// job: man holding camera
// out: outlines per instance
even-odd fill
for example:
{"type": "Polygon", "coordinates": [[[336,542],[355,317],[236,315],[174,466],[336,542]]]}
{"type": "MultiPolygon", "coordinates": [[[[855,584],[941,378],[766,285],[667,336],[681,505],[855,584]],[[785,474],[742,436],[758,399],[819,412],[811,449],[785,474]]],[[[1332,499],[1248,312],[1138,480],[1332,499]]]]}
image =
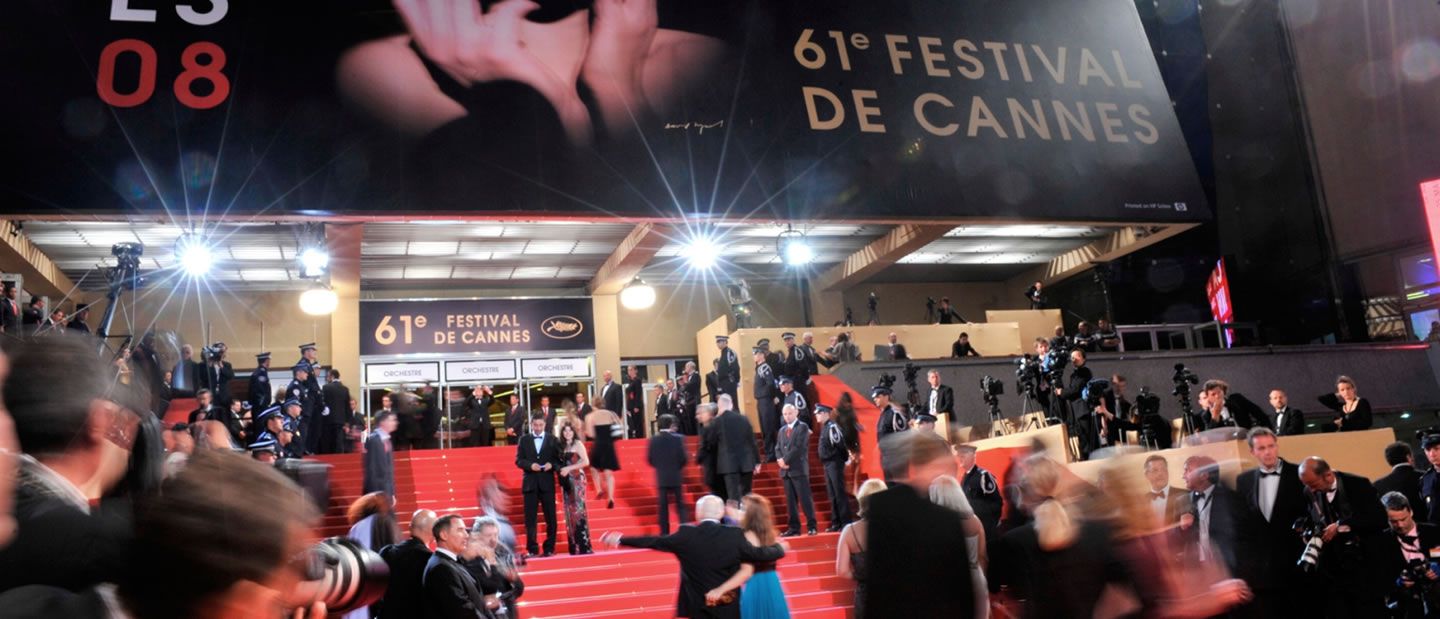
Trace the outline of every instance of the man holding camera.
{"type": "Polygon", "coordinates": [[[226,353],[228,349],[224,343],[218,342],[202,350],[205,356],[204,375],[204,381],[199,387],[209,389],[213,395],[214,404],[220,409],[225,410],[229,408],[232,398],[229,385],[235,378],[234,371],[231,363],[225,360],[226,353]]]}
{"type": "Polygon", "coordinates": [[[1440,527],[1427,523],[1417,523],[1408,500],[1401,492],[1389,492],[1380,498],[1386,510],[1391,531],[1395,537],[1397,547],[1392,555],[1396,569],[1390,571],[1399,573],[1387,603],[1392,617],[1423,618],[1440,611],[1440,596],[1435,585],[1440,581],[1440,568],[1432,558],[1440,554],[1440,527]]]}
{"type": "Polygon", "coordinates": [[[1318,588],[1323,592],[1323,602],[1327,617],[1349,617],[1364,618],[1380,616],[1385,612],[1383,597],[1393,582],[1393,573],[1385,569],[1393,559],[1393,538],[1387,535],[1385,512],[1371,483],[1362,477],[1333,470],[1324,459],[1312,455],[1300,464],[1300,479],[1305,486],[1313,535],[1322,541],[1315,567],[1320,579],[1318,588]]]}

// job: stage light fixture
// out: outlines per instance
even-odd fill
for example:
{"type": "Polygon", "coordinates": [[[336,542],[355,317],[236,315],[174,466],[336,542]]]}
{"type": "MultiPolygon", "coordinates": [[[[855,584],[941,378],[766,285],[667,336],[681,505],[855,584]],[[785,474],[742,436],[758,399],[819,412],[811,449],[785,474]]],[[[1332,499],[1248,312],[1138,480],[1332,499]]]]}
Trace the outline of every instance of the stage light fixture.
{"type": "Polygon", "coordinates": [[[328,286],[318,283],[313,287],[301,294],[299,301],[302,310],[305,314],[318,316],[331,314],[338,308],[338,295],[328,286]]]}
{"type": "Polygon", "coordinates": [[[701,233],[693,237],[685,246],[683,252],[691,268],[701,271],[707,271],[715,267],[719,262],[724,248],[719,239],[709,234],[701,233]]]}
{"type": "Polygon", "coordinates": [[[203,277],[209,272],[213,265],[214,257],[206,239],[197,233],[191,232],[179,238],[176,244],[175,253],[179,266],[186,275],[193,278],[203,277]]]}
{"type": "Polygon", "coordinates": [[[787,226],[786,230],[781,233],[777,239],[777,250],[786,265],[793,266],[802,266],[807,265],[815,259],[815,252],[803,233],[787,226]]]}
{"type": "Polygon", "coordinates": [[[643,310],[652,307],[656,300],[656,292],[654,288],[646,283],[637,277],[620,292],[619,299],[623,307],[630,310],[643,310]]]}
{"type": "Polygon", "coordinates": [[[327,251],[321,248],[314,247],[310,247],[302,250],[298,258],[301,266],[301,275],[305,278],[314,278],[323,276],[327,272],[330,257],[327,251]]]}

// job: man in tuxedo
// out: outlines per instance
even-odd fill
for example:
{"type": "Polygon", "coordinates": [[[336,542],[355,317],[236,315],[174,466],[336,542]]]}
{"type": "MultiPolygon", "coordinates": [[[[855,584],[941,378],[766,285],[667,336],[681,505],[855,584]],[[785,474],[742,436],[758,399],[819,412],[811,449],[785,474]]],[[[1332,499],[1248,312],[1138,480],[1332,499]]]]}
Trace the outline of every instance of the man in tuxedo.
{"type": "Polygon", "coordinates": [[[345,445],[345,426],[351,421],[353,414],[350,405],[351,397],[349,389],[341,383],[340,371],[333,369],[329,373],[326,384],[322,389],[321,398],[323,403],[322,414],[322,435],[320,439],[320,453],[325,454],[343,453],[345,445]]]}
{"type": "Polygon", "coordinates": [[[674,416],[664,415],[657,420],[658,432],[649,438],[647,449],[647,462],[655,470],[658,502],[658,517],[659,529],[662,536],[670,534],[669,506],[673,497],[678,524],[683,524],[685,520],[683,489],[683,468],[688,460],[683,438],[674,432],[674,416]]]}
{"type": "Polygon", "coordinates": [[[26,333],[32,333],[41,327],[44,321],[43,304],[44,306],[44,298],[38,295],[32,295],[22,313],[22,326],[26,333]]]}
{"type": "Polygon", "coordinates": [[[733,409],[733,403],[728,395],[720,397],[717,406],[719,413],[714,422],[718,427],[719,443],[716,462],[716,473],[725,481],[727,496],[736,501],[750,492],[753,476],[760,468],[753,429],[748,418],[733,409]]]}
{"type": "Polygon", "coordinates": [[[987,540],[993,540],[1003,512],[1003,497],[998,482],[991,472],[977,465],[976,458],[977,450],[973,445],[962,444],[954,446],[960,470],[959,477],[964,493],[969,500],[976,515],[982,524],[987,540]]]}
{"type": "Polygon", "coordinates": [[[507,444],[518,445],[519,437],[525,434],[528,421],[528,414],[520,402],[519,394],[510,395],[510,405],[507,409],[505,421],[507,444]]]}
{"type": "Polygon", "coordinates": [[[1270,391],[1269,402],[1275,412],[1272,426],[1278,436],[1290,436],[1305,434],[1304,413],[1298,409],[1294,409],[1288,406],[1288,397],[1284,391],[1277,389],[1270,391]]]}
{"type": "Polygon", "coordinates": [[[916,618],[968,617],[975,605],[969,564],[965,559],[967,548],[960,514],[929,501],[929,488],[937,477],[956,474],[955,462],[946,441],[933,433],[907,432],[888,437],[889,448],[898,459],[886,468],[898,480],[885,491],[870,496],[867,505],[866,575],[861,603],[870,614],[878,612],[894,617],[897,613],[916,618]]]}
{"type": "Polygon", "coordinates": [[[1246,438],[1249,450],[1260,466],[1240,473],[1236,479],[1236,492],[1243,504],[1241,516],[1239,576],[1248,583],[1255,595],[1253,606],[1264,616],[1282,616],[1293,610],[1308,608],[1311,602],[1303,593],[1304,573],[1295,565],[1303,549],[1303,541],[1292,529],[1294,522],[1308,512],[1304,489],[1300,481],[1298,466],[1279,458],[1277,434],[1268,428],[1258,427],[1251,429],[1246,438]]]}
{"type": "Polygon", "coordinates": [[[756,402],[759,421],[761,428],[763,450],[762,461],[767,461],[774,452],[777,432],[782,422],[778,407],[779,397],[777,386],[778,376],[774,375],[772,366],[766,361],[766,351],[760,347],[755,347],[752,352],[756,370],[753,382],[753,395],[756,402]]]}
{"type": "Polygon", "coordinates": [[[889,360],[899,361],[900,360],[909,360],[908,353],[904,345],[898,342],[898,335],[894,332],[888,333],[888,354],[889,360]]]}
{"type": "Polygon", "coordinates": [[[532,412],[532,415],[542,415],[545,421],[545,431],[548,433],[553,431],[555,420],[558,414],[558,410],[552,406],[548,395],[541,395],[539,407],[532,412]]]}
{"type": "Polygon", "coordinates": [[[1319,556],[1317,589],[1322,593],[1326,617],[1382,617],[1385,611],[1383,597],[1393,584],[1394,575],[1385,568],[1393,558],[1393,539],[1387,531],[1387,517],[1372,484],[1362,477],[1333,470],[1323,458],[1311,456],[1300,463],[1300,479],[1305,486],[1310,518],[1322,531],[1323,546],[1319,556]]]}
{"type": "Polygon", "coordinates": [[[1257,426],[1271,428],[1270,418],[1259,407],[1239,393],[1229,393],[1228,382],[1216,379],[1205,381],[1201,390],[1206,394],[1205,409],[1201,412],[1205,425],[1205,429],[1224,427],[1235,427],[1246,430],[1257,426]]]}
{"type": "Polygon", "coordinates": [[[827,406],[817,403],[815,411],[820,426],[817,450],[824,471],[826,491],[831,505],[831,521],[825,532],[838,532],[853,519],[849,507],[849,496],[846,491],[845,474],[845,466],[849,459],[848,449],[844,442],[842,431],[834,419],[833,410],[827,406]]]}
{"type": "Polygon", "coordinates": [[[559,439],[551,435],[546,426],[546,419],[537,412],[530,421],[530,432],[520,438],[515,465],[523,471],[523,490],[527,544],[527,551],[532,555],[540,554],[540,547],[537,543],[537,508],[543,508],[546,526],[543,557],[554,555],[556,528],[556,505],[555,500],[556,470],[564,465],[559,439]]]}
{"type": "Polygon", "coordinates": [[[618,415],[626,413],[624,387],[613,380],[613,373],[609,370],[605,370],[602,375],[603,381],[599,389],[599,402],[601,407],[618,415]]]}
{"type": "Polygon", "coordinates": [[[1391,472],[1374,482],[1376,492],[1382,495],[1391,492],[1398,492],[1404,495],[1410,505],[1422,505],[1420,494],[1422,474],[1415,470],[1413,452],[1409,444],[1400,440],[1386,446],[1384,456],[1387,462],[1392,468],[1391,472]]]}
{"type": "Polygon", "coordinates": [[[1185,460],[1184,473],[1187,489],[1191,491],[1191,511],[1180,518],[1181,529],[1188,532],[1187,541],[1187,555],[1190,559],[1203,563],[1213,562],[1223,566],[1231,573],[1235,573],[1239,509],[1239,499],[1232,490],[1220,484],[1218,462],[1207,456],[1191,456],[1185,460]]]}
{"type": "Polygon", "coordinates": [[[384,492],[393,501],[395,497],[395,489],[393,467],[393,446],[391,442],[391,436],[398,424],[398,420],[394,412],[384,412],[376,417],[375,429],[365,441],[365,453],[363,457],[363,493],[384,492]]]}
{"type": "Polygon", "coordinates": [[[432,530],[437,548],[426,564],[422,576],[424,619],[475,619],[486,616],[484,597],[479,590],[473,577],[463,566],[460,557],[468,545],[469,533],[461,516],[450,514],[437,519],[432,530]]]}
{"type": "Polygon", "coordinates": [[[0,301],[0,332],[18,338],[21,334],[21,309],[17,300],[18,288],[12,284],[7,284],[4,288],[3,297],[0,301]]]}
{"type": "Polygon", "coordinates": [[[642,536],[623,536],[613,531],[602,535],[602,542],[611,547],[622,546],[653,549],[675,555],[681,566],[680,588],[677,597],[675,616],[696,619],[740,619],[739,589],[734,590],[734,595],[714,606],[707,605],[706,594],[722,584],[738,571],[742,562],[756,563],[779,561],[786,551],[778,544],[759,549],[749,544],[740,528],[723,525],[720,521],[725,514],[724,502],[718,497],[708,494],[696,502],[697,525],[681,526],[674,535],[656,537],[642,536]]]}
{"type": "Polygon", "coordinates": [[[191,397],[198,389],[202,373],[193,359],[193,346],[186,344],[180,347],[179,359],[172,370],[172,394],[176,397],[191,397]]]}
{"type": "Polygon", "coordinates": [[[653,388],[654,392],[654,415],[657,420],[659,416],[668,414],[676,417],[676,431],[680,432],[678,415],[676,416],[670,401],[671,397],[670,392],[666,387],[666,383],[656,383],[653,388]]]}
{"type": "Polygon", "coordinates": [[[1389,492],[1381,496],[1381,501],[1386,510],[1391,531],[1395,539],[1389,571],[1398,574],[1396,584],[1389,597],[1389,601],[1397,612],[1392,612],[1391,617],[1421,618],[1433,615],[1440,606],[1440,593],[1437,589],[1440,577],[1435,568],[1435,557],[1440,555],[1440,527],[1427,523],[1417,523],[1409,501],[1400,492],[1389,492]],[[1420,572],[1424,575],[1415,579],[1407,568],[1416,562],[1422,562],[1426,567],[1420,572]]]}
{"type": "Polygon", "coordinates": [[[269,380],[268,373],[271,357],[271,352],[263,352],[256,355],[257,367],[251,374],[248,380],[246,401],[250,404],[252,411],[263,411],[269,408],[273,400],[273,391],[269,380]]]}
{"type": "Polygon", "coordinates": [[[422,585],[425,569],[432,555],[429,546],[434,543],[434,525],[437,519],[436,514],[432,510],[422,509],[413,513],[409,528],[410,537],[402,542],[386,546],[378,552],[390,569],[390,580],[382,602],[371,609],[379,607],[378,617],[385,619],[404,619],[424,616],[424,598],[422,585]]]}
{"type": "Polygon", "coordinates": [[[719,359],[714,359],[712,362],[713,369],[705,375],[704,381],[705,385],[704,389],[709,398],[710,403],[715,403],[721,392],[720,388],[718,371],[719,359]]]}
{"type": "Polygon", "coordinates": [[[927,372],[927,380],[931,389],[926,398],[927,405],[925,410],[937,418],[943,416],[948,420],[948,424],[951,429],[958,428],[954,412],[955,408],[954,393],[951,387],[941,384],[941,378],[938,370],[932,369],[927,372]]]}
{"type": "Polygon", "coordinates": [[[680,408],[679,415],[680,425],[684,434],[691,436],[698,435],[698,425],[695,419],[695,410],[701,403],[701,377],[694,362],[687,362],[680,378],[677,382],[677,386],[680,396],[680,408]]]}
{"type": "Polygon", "coordinates": [[[493,390],[489,385],[478,385],[473,387],[464,404],[464,428],[470,432],[463,445],[469,447],[491,446],[493,442],[494,432],[490,416],[490,409],[494,401],[493,390]]]}
{"type": "Polygon", "coordinates": [[[738,387],[740,380],[740,368],[737,355],[728,345],[728,337],[723,335],[716,335],[716,344],[718,349],[717,364],[715,370],[718,385],[719,393],[729,394],[733,399],[738,399],[738,387]]]}
{"type": "Polygon", "coordinates": [[[192,425],[210,419],[212,414],[217,413],[217,408],[213,403],[213,397],[212,392],[208,389],[201,389],[196,394],[197,408],[190,413],[186,422],[192,425]]]}
{"type": "Polygon", "coordinates": [[[638,438],[644,435],[644,424],[643,383],[638,374],[638,368],[632,365],[627,368],[627,375],[624,387],[624,398],[628,429],[627,434],[628,438],[638,438]]]}
{"type": "Polygon", "coordinates": [[[1144,463],[1144,475],[1149,485],[1149,491],[1147,498],[1156,516],[1156,521],[1163,526],[1169,526],[1178,522],[1181,516],[1191,510],[1189,493],[1183,488],[1170,486],[1168,463],[1165,457],[1157,454],[1149,456],[1144,463]]]}
{"type": "Polygon", "coordinates": [[[1091,370],[1087,365],[1087,353],[1081,349],[1071,350],[1071,372],[1063,389],[1057,386],[1054,394],[1063,402],[1068,414],[1067,421],[1073,429],[1073,433],[1078,439],[1081,460],[1088,459],[1090,453],[1099,447],[1099,439],[1097,427],[1098,420],[1083,396],[1086,387],[1093,378],[1091,370]]]}
{"type": "Polygon", "coordinates": [[[781,431],[776,448],[776,459],[784,487],[788,511],[788,528],[782,535],[789,537],[800,535],[799,510],[803,508],[807,526],[806,531],[808,535],[816,535],[818,530],[809,476],[809,440],[811,433],[810,425],[800,422],[798,412],[794,406],[788,404],[781,410],[785,425],[781,431]]]}
{"type": "Polygon", "coordinates": [[[88,324],[89,308],[89,304],[81,304],[76,306],[75,311],[72,317],[66,325],[69,330],[86,334],[91,334],[91,329],[88,324]]]}

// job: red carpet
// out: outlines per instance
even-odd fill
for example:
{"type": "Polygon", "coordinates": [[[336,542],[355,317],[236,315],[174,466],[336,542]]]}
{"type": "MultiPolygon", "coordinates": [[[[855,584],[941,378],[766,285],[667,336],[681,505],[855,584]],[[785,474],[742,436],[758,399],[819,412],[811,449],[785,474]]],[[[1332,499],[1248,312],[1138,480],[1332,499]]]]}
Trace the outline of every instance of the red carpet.
{"type": "MultiPolygon", "coordinates": [[[[563,506],[556,505],[559,523],[557,557],[532,560],[523,573],[527,588],[521,604],[524,618],[638,617],[669,617],[673,612],[679,569],[671,555],[645,550],[600,550],[588,556],[567,556],[563,506]]],[[[471,517],[478,512],[475,490],[482,479],[494,474],[507,489],[512,501],[506,513],[524,544],[523,505],[520,489],[521,472],[514,464],[514,447],[396,452],[397,512],[403,522],[419,507],[471,517]]],[[[792,549],[780,566],[781,577],[794,616],[809,619],[847,619],[853,600],[853,583],[834,575],[836,533],[789,539],[792,549]]],[[[627,535],[658,534],[656,497],[652,471],[645,462],[645,440],[627,440],[616,445],[622,469],[616,473],[616,508],[606,510],[604,502],[595,500],[596,485],[592,479],[587,497],[591,537],[597,543],[603,533],[615,530],[627,535]]],[[[358,454],[318,458],[332,464],[332,502],[321,528],[321,535],[342,535],[348,530],[343,511],[361,493],[362,473],[358,454]]],[[[783,488],[774,465],[766,467],[754,481],[754,489],[775,504],[777,527],[787,526],[783,488]]],[[[821,529],[829,525],[829,504],[812,445],[812,488],[821,529]]],[[[686,468],[686,501],[692,513],[694,500],[705,491],[698,465],[686,468]]],[[[694,439],[689,439],[689,452],[694,453],[694,439]]]]}

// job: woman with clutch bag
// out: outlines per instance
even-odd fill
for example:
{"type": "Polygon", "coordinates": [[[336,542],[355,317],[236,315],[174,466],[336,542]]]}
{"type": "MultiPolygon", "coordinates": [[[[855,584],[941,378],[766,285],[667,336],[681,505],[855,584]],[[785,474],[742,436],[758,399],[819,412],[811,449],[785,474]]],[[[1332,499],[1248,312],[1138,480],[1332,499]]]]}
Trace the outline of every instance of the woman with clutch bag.
{"type": "Polygon", "coordinates": [[[560,426],[560,440],[564,450],[564,457],[569,464],[559,470],[561,485],[563,492],[569,554],[575,555],[592,553],[588,525],[587,509],[585,504],[586,484],[585,470],[590,464],[585,447],[572,425],[567,423],[560,426]]]}
{"type": "MultiPolygon", "coordinates": [[[[615,412],[604,409],[596,409],[585,417],[586,436],[594,441],[593,454],[590,460],[591,466],[598,472],[597,483],[603,478],[604,497],[608,499],[607,508],[614,509],[614,472],[621,469],[614,446],[614,440],[624,437],[624,428],[621,420],[615,412]]],[[[597,494],[597,500],[601,496],[597,494]]]]}

